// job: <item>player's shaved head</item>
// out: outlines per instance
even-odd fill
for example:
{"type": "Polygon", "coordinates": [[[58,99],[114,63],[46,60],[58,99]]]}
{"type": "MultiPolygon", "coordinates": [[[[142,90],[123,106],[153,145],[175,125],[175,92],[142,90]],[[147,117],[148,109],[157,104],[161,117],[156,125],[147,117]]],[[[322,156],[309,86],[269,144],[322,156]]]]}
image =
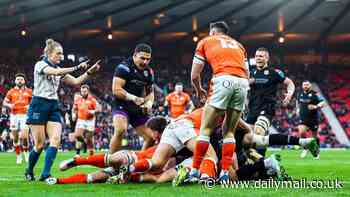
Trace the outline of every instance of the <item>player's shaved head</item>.
{"type": "Polygon", "coordinates": [[[226,22],[222,21],[220,21],[216,22],[210,23],[210,29],[211,33],[213,31],[220,33],[227,34],[229,33],[229,27],[226,22]]]}
{"type": "Polygon", "coordinates": [[[257,49],[255,53],[255,59],[257,68],[260,69],[265,68],[263,67],[267,66],[269,59],[269,53],[268,49],[264,47],[261,47],[257,49]]]}

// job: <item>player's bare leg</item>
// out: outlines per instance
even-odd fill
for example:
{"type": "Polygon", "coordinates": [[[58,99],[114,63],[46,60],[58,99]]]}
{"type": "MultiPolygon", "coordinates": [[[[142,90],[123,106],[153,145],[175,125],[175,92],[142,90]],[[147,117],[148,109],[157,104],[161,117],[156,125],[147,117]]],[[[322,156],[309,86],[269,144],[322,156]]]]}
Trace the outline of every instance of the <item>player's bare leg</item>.
{"type": "Polygon", "coordinates": [[[217,121],[217,117],[223,114],[225,110],[221,110],[216,108],[209,105],[205,105],[204,110],[202,116],[202,121],[200,130],[200,134],[197,139],[196,145],[194,151],[192,167],[190,174],[190,177],[193,177],[193,180],[198,179],[200,175],[199,174],[199,169],[201,164],[210,144],[210,136],[215,126],[217,121]]]}
{"type": "Polygon", "coordinates": [[[22,152],[26,163],[28,163],[29,159],[29,153],[28,155],[29,145],[29,130],[30,129],[26,128],[24,129],[20,132],[20,136],[19,137],[20,143],[22,147],[22,152]]]}
{"type": "Polygon", "coordinates": [[[28,167],[26,168],[25,175],[26,180],[30,181],[34,181],[34,175],[33,170],[39,158],[44,146],[46,136],[45,135],[45,125],[30,125],[31,130],[34,141],[34,147],[32,151],[30,152],[29,157],[28,167]]]}
{"type": "Polygon", "coordinates": [[[142,125],[135,128],[135,129],[138,135],[143,137],[144,141],[143,145],[142,150],[144,150],[148,148],[153,145],[154,141],[152,137],[152,131],[144,125],[142,125]]]}
{"type": "MultiPolygon", "coordinates": [[[[298,125],[299,134],[300,138],[305,138],[306,136],[307,129],[308,129],[306,125],[300,124],[302,125],[298,125]]],[[[301,158],[305,158],[307,154],[308,150],[307,152],[307,149],[302,148],[302,150],[300,156],[301,158]]]]}
{"type": "Polygon", "coordinates": [[[84,138],[83,133],[84,135],[84,129],[80,128],[76,128],[74,133],[75,141],[76,155],[78,156],[80,155],[80,151],[84,142],[84,138]]]}
{"type": "Polygon", "coordinates": [[[119,150],[120,150],[121,144],[122,139],[124,134],[127,130],[128,126],[128,121],[126,117],[124,116],[119,115],[115,115],[113,118],[114,132],[114,134],[112,138],[111,139],[109,149],[109,153],[111,153],[111,154],[119,150]]]}
{"type": "Polygon", "coordinates": [[[20,131],[16,129],[17,130],[13,129],[12,128],[11,132],[13,139],[13,146],[15,151],[16,157],[16,164],[21,164],[22,162],[21,152],[21,148],[19,140],[19,135],[20,131]]]}
{"type": "Polygon", "coordinates": [[[86,143],[89,154],[89,155],[93,155],[94,153],[94,131],[87,131],[86,136],[86,143]]]}
{"type": "Polygon", "coordinates": [[[107,158],[106,159],[106,165],[109,166],[113,167],[114,169],[118,169],[122,166],[125,165],[129,165],[134,162],[134,159],[131,154],[130,155],[128,151],[119,151],[112,154],[108,154],[107,158]]]}
{"type": "MultiPolygon", "coordinates": [[[[270,121],[266,116],[262,115],[260,115],[259,117],[258,115],[257,121],[255,123],[253,133],[254,131],[254,134],[262,136],[266,136],[268,133],[268,129],[270,126],[270,121]]],[[[264,156],[265,156],[267,150],[266,147],[257,147],[257,149],[258,153],[264,156]]]]}

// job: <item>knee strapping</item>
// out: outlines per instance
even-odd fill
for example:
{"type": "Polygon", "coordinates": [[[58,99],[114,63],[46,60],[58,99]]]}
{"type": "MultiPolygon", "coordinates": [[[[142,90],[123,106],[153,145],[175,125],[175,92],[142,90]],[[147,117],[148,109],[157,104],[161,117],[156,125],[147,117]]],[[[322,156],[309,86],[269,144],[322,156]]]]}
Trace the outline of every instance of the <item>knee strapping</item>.
{"type": "MultiPolygon", "coordinates": [[[[268,129],[270,126],[270,122],[268,118],[264,116],[259,116],[255,124],[255,128],[260,128],[264,131],[264,134],[267,134],[268,129]]],[[[256,133],[256,129],[255,130],[254,132],[256,133]]]]}

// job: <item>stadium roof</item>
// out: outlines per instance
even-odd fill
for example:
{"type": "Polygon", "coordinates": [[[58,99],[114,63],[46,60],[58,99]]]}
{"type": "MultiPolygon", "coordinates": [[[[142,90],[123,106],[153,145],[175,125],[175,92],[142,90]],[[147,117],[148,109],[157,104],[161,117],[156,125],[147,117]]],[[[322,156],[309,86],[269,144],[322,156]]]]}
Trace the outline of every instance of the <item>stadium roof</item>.
{"type": "Polygon", "coordinates": [[[224,20],[229,23],[232,35],[246,43],[267,43],[274,42],[281,37],[285,37],[285,43],[293,45],[317,44],[324,40],[331,44],[340,44],[350,40],[350,26],[348,22],[350,18],[350,0],[1,0],[0,5],[0,41],[8,43],[24,38],[33,42],[50,37],[80,42],[91,42],[102,41],[126,43],[132,41],[150,40],[160,42],[175,42],[179,43],[192,40],[194,36],[203,36],[207,32],[209,21],[224,20]]]}

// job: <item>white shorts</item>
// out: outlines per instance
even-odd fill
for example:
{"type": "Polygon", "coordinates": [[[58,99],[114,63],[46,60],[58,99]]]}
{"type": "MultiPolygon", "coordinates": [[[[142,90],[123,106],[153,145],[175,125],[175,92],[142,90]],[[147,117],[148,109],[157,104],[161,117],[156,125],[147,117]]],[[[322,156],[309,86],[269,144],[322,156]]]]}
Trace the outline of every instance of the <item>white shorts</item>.
{"type": "Polygon", "coordinates": [[[94,131],[95,127],[95,119],[90,120],[86,120],[78,119],[76,124],[76,128],[83,129],[89,131],[94,131]]]}
{"type": "Polygon", "coordinates": [[[243,110],[245,102],[249,88],[249,84],[248,79],[238,77],[230,75],[221,75],[223,76],[214,77],[212,80],[211,95],[208,100],[208,104],[216,108],[224,110],[228,108],[232,108],[239,111],[243,110]]]}
{"type": "Polygon", "coordinates": [[[28,125],[26,124],[27,116],[26,114],[11,114],[10,117],[10,130],[15,130],[20,131],[24,129],[29,129],[28,125]]]}
{"type": "Polygon", "coordinates": [[[185,143],[189,140],[197,137],[193,124],[190,120],[185,119],[181,119],[173,122],[168,125],[163,132],[162,136],[161,137],[160,143],[168,144],[172,146],[175,150],[177,152],[181,150],[181,149],[185,147],[185,143]]]}

